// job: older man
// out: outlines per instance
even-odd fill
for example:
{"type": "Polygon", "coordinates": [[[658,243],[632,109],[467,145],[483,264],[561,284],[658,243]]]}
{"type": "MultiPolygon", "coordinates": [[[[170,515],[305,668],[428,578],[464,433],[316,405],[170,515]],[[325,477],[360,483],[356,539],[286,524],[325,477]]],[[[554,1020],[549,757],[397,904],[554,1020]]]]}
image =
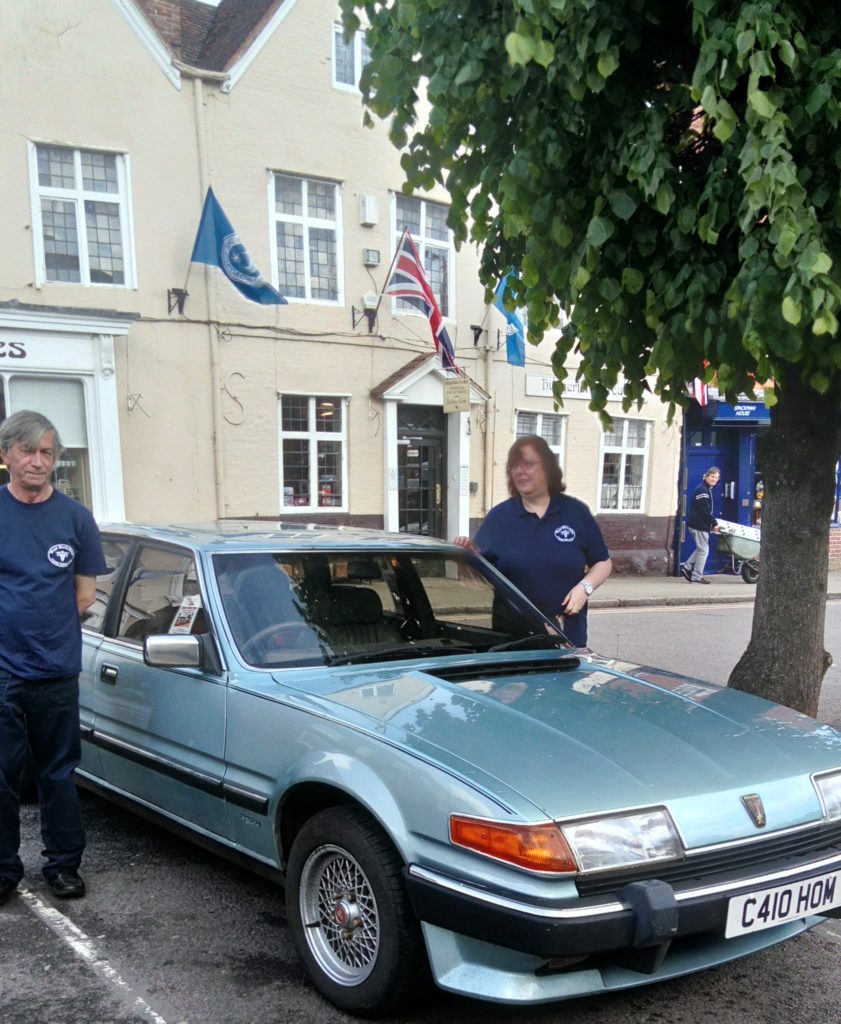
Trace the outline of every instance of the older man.
{"type": "Polygon", "coordinates": [[[9,900],[24,872],[19,853],[20,836],[18,782],[28,744],[31,751],[39,791],[45,876],[55,896],[70,898],[84,896],[86,886],[78,873],[85,840],[73,773],[80,760],[79,700],[78,676],[81,669],[81,615],[95,600],[95,576],[107,571],[97,525],[88,509],[53,488],[50,476],[63,450],[57,430],[47,418],[37,412],[19,411],[0,424],[0,452],[11,479],[0,491],[0,905],[9,900]]]}

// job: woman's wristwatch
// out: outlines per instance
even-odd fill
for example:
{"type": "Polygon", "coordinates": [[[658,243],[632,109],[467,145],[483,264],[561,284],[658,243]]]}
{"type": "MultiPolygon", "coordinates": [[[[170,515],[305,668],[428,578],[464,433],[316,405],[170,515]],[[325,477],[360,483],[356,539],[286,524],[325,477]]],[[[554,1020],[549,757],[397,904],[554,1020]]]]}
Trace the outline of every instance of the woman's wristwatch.
{"type": "Polygon", "coordinates": [[[592,584],[586,579],[579,580],[579,583],[584,589],[588,596],[588,597],[592,595],[594,588],[592,584]]]}

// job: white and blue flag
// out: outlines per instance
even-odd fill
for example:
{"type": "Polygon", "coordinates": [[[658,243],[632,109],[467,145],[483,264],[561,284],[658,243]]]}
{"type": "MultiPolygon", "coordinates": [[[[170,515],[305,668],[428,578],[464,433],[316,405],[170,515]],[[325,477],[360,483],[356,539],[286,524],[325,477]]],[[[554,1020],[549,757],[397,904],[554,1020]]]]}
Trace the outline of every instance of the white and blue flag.
{"type": "Polygon", "coordinates": [[[199,262],[219,267],[232,284],[249,300],[262,304],[287,304],[287,300],[263,277],[236,233],[215,196],[212,187],[208,189],[191,258],[191,262],[199,262]]]}
{"type": "Polygon", "coordinates": [[[524,326],[517,312],[506,309],[503,303],[506,287],[510,274],[506,274],[498,286],[495,293],[496,297],[495,307],[503,314],[507,321],[506,332],[506,356],[508,364],[525,367],[525,343],[524,326]]]}

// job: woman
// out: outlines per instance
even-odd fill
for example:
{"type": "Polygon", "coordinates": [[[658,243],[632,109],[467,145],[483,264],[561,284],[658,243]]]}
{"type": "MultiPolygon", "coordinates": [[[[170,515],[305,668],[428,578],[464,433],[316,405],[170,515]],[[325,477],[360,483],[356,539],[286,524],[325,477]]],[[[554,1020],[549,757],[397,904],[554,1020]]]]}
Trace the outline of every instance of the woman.
{"type": "Polygon", "coordinates": [[[466,538],[457,538],[456,544],[472,547],[492,563],[548,617],[559,621],[567,637],[579,647],[587,646],[587,605],[589,597],[611,574],[612,564],[600,530],[586,505],[564,494],[563,474],[555,456],[543,438],[534,435],[518,438],[509,451],[507,461],[508,486],[511,497],[491,509],[472,543],[466,538]]]}
{"type": "Polygon", "coordinates": [[[703,576],[709,550],[709,532],[720,533],[717,522],[713,514],[713,501],[712,490],[720,478],[720,469],[713,465],[705,472],[701,482],[696,489],[686,519],[686,524],[695,542],[695,550],[680,570],[686,581],[704,584],[710,582],[703,576]]]}

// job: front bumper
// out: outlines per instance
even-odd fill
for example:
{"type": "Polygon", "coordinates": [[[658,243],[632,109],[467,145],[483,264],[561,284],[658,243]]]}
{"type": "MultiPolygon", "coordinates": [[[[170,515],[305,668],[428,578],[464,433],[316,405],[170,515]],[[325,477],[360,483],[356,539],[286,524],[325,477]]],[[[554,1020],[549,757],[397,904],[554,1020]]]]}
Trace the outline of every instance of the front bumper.
{"type": "MultiPolygon", "coordinates": [[[[576,962],[615,967],[641,975],[659,975],[670,947],[693,947],[692,965],[685,970],[697,970],[779,942],[818,920],[804,913],[801,918],[729,940],[723,938],[730,898],[787,885],[793,886],[841,869],[841,842],[809,858],[802,857],[709,876],[686,877],[671,883],[655,879],[628,880],[614,891],[581,896],[571,900],[537,903],[482,888],[417,864],[407,868],[407,884],[416,915],[424,925],[429,946],[431,934],[440,938],[446,933],[525,957],[537,975],[569,970],[576,962]]],[[[841,911],[830,911],[826,916],[841,916],[841,911]]]]}

